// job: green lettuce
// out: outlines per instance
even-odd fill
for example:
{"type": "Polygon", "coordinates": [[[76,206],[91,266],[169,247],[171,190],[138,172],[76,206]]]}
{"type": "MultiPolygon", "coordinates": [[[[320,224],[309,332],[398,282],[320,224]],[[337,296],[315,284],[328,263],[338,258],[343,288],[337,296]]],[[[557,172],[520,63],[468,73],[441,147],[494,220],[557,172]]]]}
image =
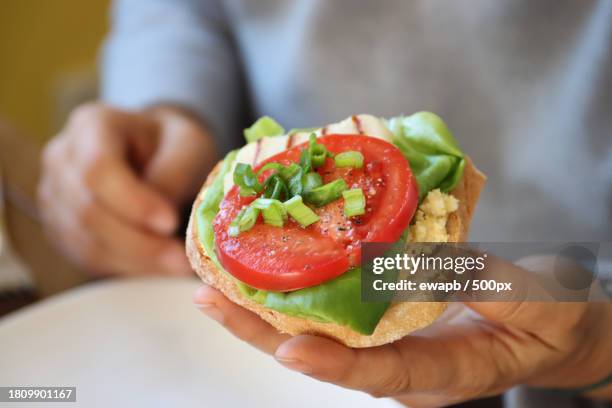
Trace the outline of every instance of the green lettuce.
{"type": "MultiPolygon", "coordinates": [[[[356,266],[338,277],[319,285],[290,292],[278,292],[255,289],[237,280],[235,281],[243,295],[262,305],[285,314],[321,322],[333,323],[349,327],[362,334],[368,335],[373,333],[378,323],[389,306],[390,301],[372,302],[361,302],[361,270],[356,266]]],[[[445,192],[453,189],[461,177],[465,163],[464,156],[454,138],[442,120],[433,113],[421,112],[407,117],[403,116],[390,119],[387,123],[394,136],[393,141],[406,157],[417,180],[421,199],[432,189],[439,188],[445,192]]],[[[231,169],[236,157],[236,150],[227,155],[218,176],[205,193],[197,214],[199,238],[207,254],[220,269],[224,270],[216,257],[212,224],[223,198],[223,181],[225,176],[231,169]]],[[[248,141],[284,133],[281,126],[271,119],[266,117],[261,119],[244,132],[248,141]]],[[[389,278],[393,279],[393,275],[389,274],[389,278]]]]}
{"type": "Polygon", "coordinates": [[[244,130],[244,135],[248,144],[264,137],[270,137],[283,135],[285,132],[284,128],[273,119],[267,116],[264,116],[259,119],[250,127],[244,130]]]}
{"type": "Polygon", "coordinates": [[[231,169],[236,157],[238,150],[233,150],[226,155],[217,176],[205,192],[201,202],[197,210],[196,218],[198,237],[207,254],[219,269],[223,269],[216,255],[215,250],[213,222],[214,218],[219,210],[219,206],[224,196],[224,180],[225,176],[231,169]]]}
{"type": "Polygon", "coordinates": [[[319,285],[290,292],[276,292],[255,289],[241,283],[240,287],[244,295],[268,308],[293,316],[320,322],[331,323],[347,326],[360,333],[368,335],[373,333],[378,323],[389,306],[390,302],[378,302],[366,303],[361,301],[361,270],[358,266],[337,277],[319,285]]]}
{"type": "Polygon", "coordinates": [[[449,192],[454,188],[461,178],[465,164],[464,154],[460,149],[456,140],[440,117],[430,112],[420,112],[409,116],[400,116],[388,120],[388,126],[394,136],[392,141],[402,152],[409,162],[419,187],[419,196],[422,200],[428,192],[437,188],[444,192],[449,192]]]}

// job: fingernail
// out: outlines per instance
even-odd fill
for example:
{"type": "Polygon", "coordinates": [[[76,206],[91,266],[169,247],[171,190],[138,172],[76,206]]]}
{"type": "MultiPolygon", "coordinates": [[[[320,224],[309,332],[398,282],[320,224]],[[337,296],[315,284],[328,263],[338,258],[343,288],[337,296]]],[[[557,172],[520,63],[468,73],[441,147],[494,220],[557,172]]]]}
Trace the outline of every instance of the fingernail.
{"type": "Polygon", "coordinates": [[[224,316],[222,312],[215,304],[211,303],[205,303],[203,304],[196,304],[196,308],[197,307],[205,314],[209,317],[218,322],[222,324],[224,320],[224,316]]]}
{"type": "Polygon", "coordinates": [[[208,303],[206,302],[202,302],[199,300],[203,297],[206,297],[206,295],[210,290],[209,286],[204,284],[198,288],[194,294],[193,298],[193,302],[197,305],[204,303],[208,303]]]}
{"type": "Polygon", "coordinates": [[[292,370],[297,371],[304,374],[312,374],[312,368],[307,364],[301,360],[293,358],[279,357],[275,356],[276,360],[284,366],[292,370]]]}

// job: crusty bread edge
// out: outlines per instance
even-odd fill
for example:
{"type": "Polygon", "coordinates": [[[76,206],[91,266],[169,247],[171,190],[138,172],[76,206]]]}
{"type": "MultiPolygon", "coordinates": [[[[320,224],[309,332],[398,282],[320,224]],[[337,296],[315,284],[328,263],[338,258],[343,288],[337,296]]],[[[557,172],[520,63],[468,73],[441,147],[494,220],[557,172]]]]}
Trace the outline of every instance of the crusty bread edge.
{"type": "MultiPolygon", "coordinates": [[[[350,347],[370,347],[389,343],[399,339],[411,332],[431,324],[446,308],[446,303],[430,302],[405,302],[393,304],[384,315],[372,335],[363,335],[347,327],[331,323],[323,323],[284,314],[267,308],[243,296],[236,284],[233,277],[218,268],[206,254],[199,241],[197,231],[196,212],[200,204],[202,193],[213,181],[219,172],[221,163],[219,163],[209,175],[198,197],[193,205],[186,236],[186,247],[187,255],[193,268],[205,283],[218,289],[233,302],[255,313],[280,331],[291,335],[306,334],[316,334],[332,338],[350,347]]],[[[486,178],[468,158],[461,181],[451,194],[459,200],[459,209],[449,216],[447,228],[451,242],[461,242],[467,239],[471,219],[486,178]]]]}

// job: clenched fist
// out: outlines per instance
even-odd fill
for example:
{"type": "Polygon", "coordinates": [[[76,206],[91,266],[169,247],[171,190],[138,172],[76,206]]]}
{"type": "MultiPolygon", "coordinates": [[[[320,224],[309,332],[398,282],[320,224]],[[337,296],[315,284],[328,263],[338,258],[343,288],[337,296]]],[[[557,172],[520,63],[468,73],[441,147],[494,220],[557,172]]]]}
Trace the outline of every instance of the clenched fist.
{"type": "Polygon", "coordinates": [[[99,275],[115,274],[132,275],[158,274],[171,275],[185,275],[191,273],[181,240],[175,236],[179,221],[179,209],[193,198],[215,160],[216,152],[211,136],[199,122],[179,109],[168,107],[160,107],[138,113],[119,110],[102,104],[86,104],[75,110],[64,129],[46,146],[43,156],[43,167],[39,191],[39,205],[45,228],[54,243],[70,258],[86,270],[99,275]]]}

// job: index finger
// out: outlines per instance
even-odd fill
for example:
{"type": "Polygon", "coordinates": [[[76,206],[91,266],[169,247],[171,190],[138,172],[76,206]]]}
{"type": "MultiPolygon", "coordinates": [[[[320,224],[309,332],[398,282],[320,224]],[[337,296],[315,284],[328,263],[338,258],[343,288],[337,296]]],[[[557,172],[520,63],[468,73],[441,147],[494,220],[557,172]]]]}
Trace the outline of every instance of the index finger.
{"type": "Polygon", "coordinates": [[[175,231],[178,222],[177,215],[172,205],[159,193],[136,176],[122,159],[110,156],[103,156],[88,171],[85,181],[97,201],[115,215],[137,225],[145,226],[163,234],[169,234],[175,231]]]}
{"type": "Polygon", "coordinates": [[[286,334],[282,334],[254,313],[234,303],[228,299],[219,291],[209,286],[203,286],[194,295],[194,303],[206,314],[210,317],[216,320],[237,337],[244,341],[269,354],[273,354],[279,345],[291,337],[286,334]]]}
{"type": "MultiPolygon", "coordinates": [[[[528,263],[523,260],[513,263],[494,256],[489,256],[481,279],[492,279],[499,282],[512,282],[513,290],[508,298],[503,301],[495,301],[494,298],[477,301],[468,301],[464,304],[487,319],[512,326],[530,332],[537,333],[541,336],[547,338],[553,344],[559,340],[558,335],[560,328],[572,326],[584,314],[588,303],[572,302],[554,302],[554,300],[538,282],[537,275],[529,270],[528,263]]],[[[538,259],[539,267],[550,270],[554,269],[553,260],[549,257],[532,257],[533,261],[538,259]]]]}
{"type": "MultiPolygon", "coordinates": [[[[81,134],[69,153],[81,169],[83,181],[94,197],[102,206],[117,216],[133,224],[147,227],[162,234],[170,234],[175,230],[178,222],[177,214],[169,201],[137,175],[135,170],[130,166],[126,151],[128,142],[126,141],[127,135],[117,134],[124,131],[102,117],[92,116],[82,128],[86,135],[81,134]]],[[[134,127],[128,130],[132,132],[142,132],[139,137],[148,138],[147,128],[141,125],[143,118],[133,121],[134,127]]]]}

